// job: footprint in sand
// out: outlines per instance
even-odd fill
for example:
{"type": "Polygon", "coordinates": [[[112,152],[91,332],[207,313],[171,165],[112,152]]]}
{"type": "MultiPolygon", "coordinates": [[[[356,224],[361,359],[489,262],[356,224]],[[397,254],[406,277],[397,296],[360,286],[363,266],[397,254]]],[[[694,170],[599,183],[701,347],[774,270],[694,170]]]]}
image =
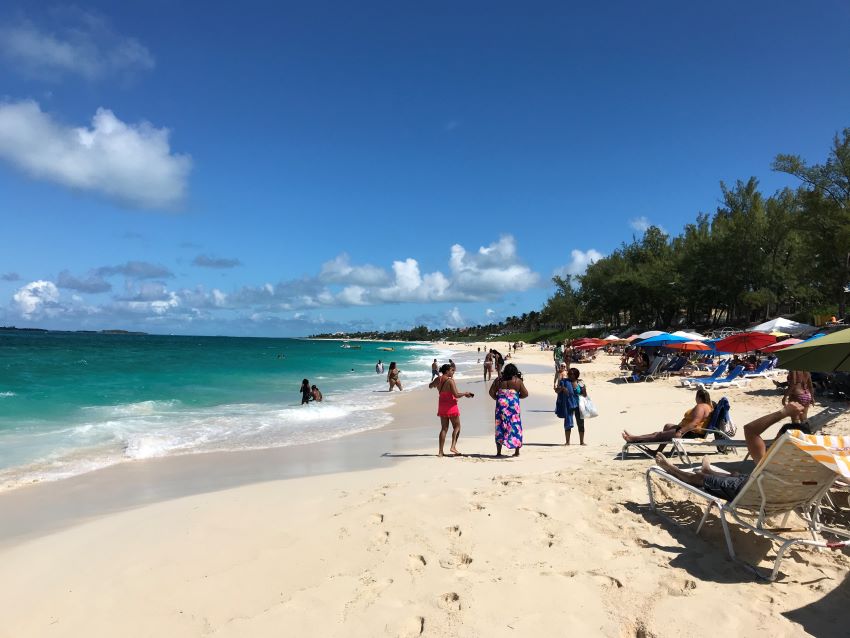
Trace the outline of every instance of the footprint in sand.
{"type": "Polygon", "coordinates": [[[376,514],[378,513],[371,515],[371,520],[372,524],[377,525],[382,524],[384,521],[384,515],[382,514],[376,514]]]}
{"type": "Polygon", "coordinates": [[[472,504],[471,502],[469,509],[472,511],[478,511],[485,510],[486,508],[483,504],[474,502],[472,504]]]}
{"type": "Polygon", "coordinates": [[[418,571],[427,566],[427,562],[426,558],[422,555],[415,554],[411,554],[409,558],[409,565],[412,570],[418,571]]]}
{"type": "Polygon", "coordinates": [[[459,537],[463,534],[459,526],[455,525],[446,528],[449,533],[455,536],[459,537]]]}
{"type": "Polygon", "coordinates": [[[459,594],[452,592],[443,594],[438,600],[438,603],[440,607],[449,611],[460,611],[462,607],[459,594]]]}
{"type": "Polygon", "coordinates": [[[404,623],[400,628],[397,635],[403,638],[414,638],[423,635],[425,627],[425,618],[421,616],[415,616],[404,623]]]}
{"type": "Polygon", "coordinates": [[[473,561],[472,557],[465,553],[461,553],[452,556],[446,559],[440,559],[439,563],[442,568],[447,569],[456,569],[468,567],[473,561]]]}

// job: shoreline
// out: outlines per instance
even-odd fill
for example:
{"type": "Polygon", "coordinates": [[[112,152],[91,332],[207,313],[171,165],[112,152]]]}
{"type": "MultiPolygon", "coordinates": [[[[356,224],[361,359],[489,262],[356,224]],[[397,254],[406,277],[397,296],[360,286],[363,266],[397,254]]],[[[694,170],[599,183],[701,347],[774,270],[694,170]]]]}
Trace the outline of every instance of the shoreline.
{"type": "MultiPolygon", "coordinates": [[[[224,485],[234,479],[233,452],[213,461],[209,454],[178,458],[203,460],[192,485],[177,476],[165,477],[160,459],[135,478],[175,490],[167,496],[140,482],[154,499],[130,504],[106,493],[117,508],[55,523],[63,513],[24,495],[72,484],[68,480],[0,494],[0,520],[9,523],[8,495],[20,495],[21,504],[40,511],[40,532],[7,536],[0,544],[0,577],[10,585],[0,604],[0,636],[111,636],[119,626],[126,636],[275,636],[283,626],[297,636],[472,636],[561,635],[566,629],[587,636],[704,636],[705,609],[714,608],[722,586],[725,613],[712,619],[717,630],[730,636],[767,630],[774,636],[843,635],[842,613],[850,596],[850,558],[841,553],[800,551],[783,564],[783,581],[767,586],[727,558],[719,523],[712,516],[700,536],[647,512],[644,475],[649,459],[618,460],[622,428],[643,431],[678,416],[693,402],[693,393],[666,382],[627,384],[612,381],[616,358],[603,356],[580,369],[601,415],[587,423],[588,446],[564,448],[562,424],[554,417],[549,353],[528,349],[515,357],[532,396],[522,401],[525,441],[520,458],[494,458],[492,403],[474,366],[457,385],[476,397],[461,400],[461,457],[436,458],[436,395],[421,387],[405,393],[392,406],[394,422],[389,427],[320,444],[333,459],[301,458],[315,474],[224,485]],[[342,458],[349,468],[360,462],[370,467],[325,472],[342,458]]],[[[770,382],[754,382],[750,388],[717,392],[729,396],[738,428],[779,401],[770,382]]],[[[738,553],[756,563],[770,553],[769,546],[737,530],[734,535],[738,553]]],[[[270,473],[281,470],[273,450],[246,454],[245,464],[270,473]]],[[[66,491],[64,509],[77,512],[82,501],[97,494],[96,484],[66,491]]],[[[729,466],[743,458],[712,455],[712,462],[729,466]]],[[[840,431],[850,428],[846,413],[829,424],[840,431]]],[[[97,482],[102,487],[127,481],[108,481],[102,472],[97,482]]],[[[691,522],[694,512],[684,507],[678,515],[691,522]]]]}

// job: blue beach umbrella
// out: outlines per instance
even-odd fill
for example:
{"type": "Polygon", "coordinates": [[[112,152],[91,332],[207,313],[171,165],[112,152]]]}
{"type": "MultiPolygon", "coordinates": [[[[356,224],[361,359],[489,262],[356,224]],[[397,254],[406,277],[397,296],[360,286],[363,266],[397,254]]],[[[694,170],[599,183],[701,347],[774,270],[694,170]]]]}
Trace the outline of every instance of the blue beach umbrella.
{"type": "Polygon", "coordinates": [[[669,333],[664,333],[645,339],[632,345],[639,347],[663,347],[673,343],[684,343],[692,340],[692,339],[680,336],[673,335],[669,333]]]}

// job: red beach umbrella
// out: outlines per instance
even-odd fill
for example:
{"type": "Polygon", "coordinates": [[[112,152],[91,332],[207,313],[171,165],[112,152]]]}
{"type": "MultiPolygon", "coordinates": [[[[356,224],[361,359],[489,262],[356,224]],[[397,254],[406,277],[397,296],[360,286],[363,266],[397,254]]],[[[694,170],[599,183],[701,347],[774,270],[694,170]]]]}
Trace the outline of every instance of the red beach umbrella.
{"type": "Polygon", "coordinates": [[[767,346],[776,342],[776,337],[772,335],[755,331],[735,334],[715,342],[715,346],[718,352],[739,353],[749,352],[762,349],[767,346]]]}
{"type": "Polygon", "coordinates": [[[774,352],[785,348],[798,343],[802,343],[803,340],[795,338],[791,338],[781,341],[777,342],[761,349],[766,352],[774,352]]]}
{"type": "Polygon", "coordinates": [[[685,351],[707,351],[712,349],[704,343],[697,341],[687,341],[689,342],[673,343],[669,344],[665,347],[685,351]]]}
{"type": "Polygon", "coordinates": [[[582,343],[578,345],[574,345],[571,347],[575,350],[595,350],[600,348],[607,344],[600,345],[592,341],[587,341],[589,342],[582,343]]]}

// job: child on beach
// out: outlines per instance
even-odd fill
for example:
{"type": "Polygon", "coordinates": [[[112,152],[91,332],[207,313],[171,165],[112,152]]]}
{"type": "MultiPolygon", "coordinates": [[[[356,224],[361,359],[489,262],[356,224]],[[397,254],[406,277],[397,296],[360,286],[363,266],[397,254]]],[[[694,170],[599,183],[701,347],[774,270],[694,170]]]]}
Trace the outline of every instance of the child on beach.
{"type": "Polygon", "coordinates": [[[457,456],[462,455],[456,448],[461,428],[459,408],[457,399],[461,397],[473,398],[474,394],[470,392],[460,392],[454,380],[455,369],[449,364],[445,364],[439,368],[440,375],[429,384],[430,388],[437,388],[439,394],[437,414],[440,418],[441,428],[438,440],[439,447],[438,456],[443,457],[445,440],[447,435],[449,422],[453,426],[450,449],[451,453],[457,456]]]}

